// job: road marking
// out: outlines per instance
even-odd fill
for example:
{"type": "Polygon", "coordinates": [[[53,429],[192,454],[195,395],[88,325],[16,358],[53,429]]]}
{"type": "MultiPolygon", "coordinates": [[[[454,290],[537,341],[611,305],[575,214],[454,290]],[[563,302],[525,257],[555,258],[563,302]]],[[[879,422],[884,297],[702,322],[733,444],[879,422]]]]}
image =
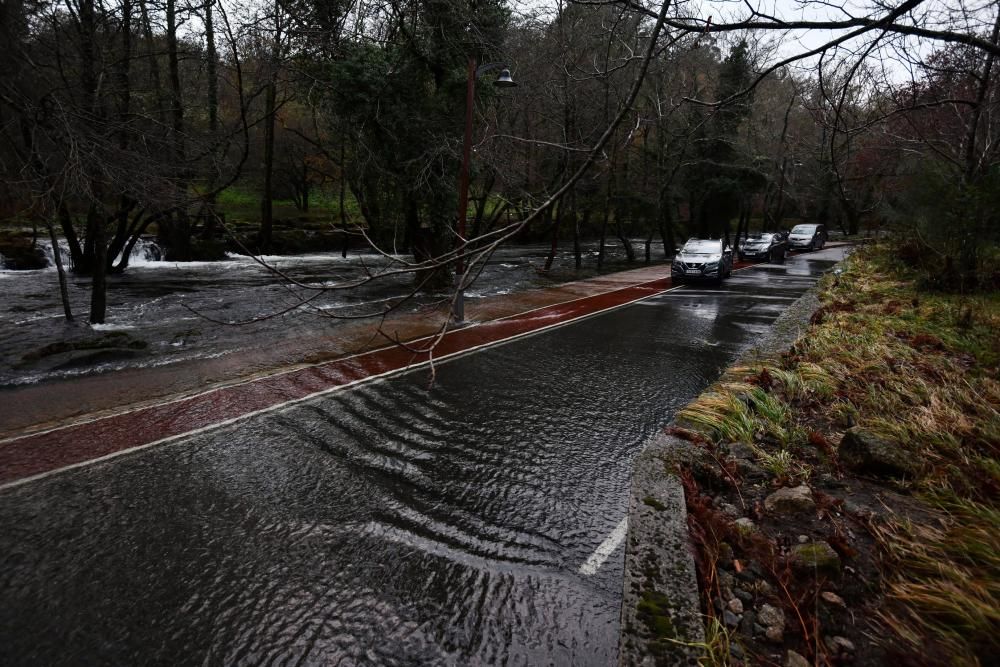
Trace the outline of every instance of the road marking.
{"type": "Polygon", "coordinates": [[[628,516],[626,515],[619,523],[609,536],[601,543],[590,557],[583,563],[579,569],[580,574],[588,576],[594,575],[598,570],[623,541],[626,537],[628,524],[628,516]]]}

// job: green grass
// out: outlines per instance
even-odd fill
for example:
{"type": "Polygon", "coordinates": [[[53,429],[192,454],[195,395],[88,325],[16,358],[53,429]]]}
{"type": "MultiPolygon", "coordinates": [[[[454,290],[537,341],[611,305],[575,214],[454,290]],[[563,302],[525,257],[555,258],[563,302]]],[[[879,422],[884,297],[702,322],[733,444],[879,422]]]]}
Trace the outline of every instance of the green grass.
{"type": "MultiPolygon", "coordinates": [[[[339,193],[334,190],[317,189],[310,196],[308,212],[299,211],[291,199],[276,199],[272,201],[273,216],[279,225],[283,222],[300,228],[319,229],[340,226],[340,214],[339,193]]],[[[235,225],[256,225],[260,223],[261,214],[260,195],[252,190],[240,187],[231,187],[219,193],[217,200],[218,209],[225,214],[228,221],[235,225]]],[[[364,224],[358,203],[351,193],[345,193],[344,209],[349,225],[364,224]]]]}
{"type": "Polygon", "coordinates": [[[796,367],[814,363],[829,372],[839,399],[832,421],[839,421],[849,414],[854,420],[919,457],[923,472],[912,488],[936,516],[935,525],[917,525],[905,520],[892,522],[881,531],[881,544],[887,554],[885,586],[891,603],[879,612],[885,623],[916,650],[932,639],[957,664],[972,664],[1000,649],[1000,507],[997,493],[1000,488],[1000,383],[996,380],[1000,348],[1000,299],[996,293],[966,296],[918,290],[919,277],[893,261],[890,248],[876,247],[854,254],[839,279],[825,278],[822,298],[827,309],[822,323],[811,330],[797,345],[796,367]],[[839,303],[850,307],[831,308],[839,303]]]}

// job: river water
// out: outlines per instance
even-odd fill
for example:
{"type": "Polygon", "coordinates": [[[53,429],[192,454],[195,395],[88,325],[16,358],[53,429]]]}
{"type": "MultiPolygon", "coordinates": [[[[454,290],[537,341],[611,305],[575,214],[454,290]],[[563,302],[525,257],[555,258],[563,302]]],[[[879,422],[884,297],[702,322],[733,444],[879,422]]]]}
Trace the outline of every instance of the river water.
{"type": "MultiPolygon", "coordinates": [[[[77,324],[66,324],[59,299],[57,275],[54,268],[36,271],[0,270],[0,388],[133,367],[170,364],[183,360],[214,357],[291,337],[305,338],[330,332],[340,321],[336,317],[378,312],[411,292],[412,276],[381,278],[365,286],[345,290],[331,289],[316,296],[315,287],[336,288],[384,270],[390,262],[374,253],[350,253],[346,259],[335,253],[292,256],[267,256],[258,259],[308,287],[296,287],[251,257],[232,255],[225,261],[177,263],[159,261],[160,251],[149,241],[136,246],[125,274],[109,277],[107,323],[93,326],[86,323],[90,295],[88,278],[69,276],[70,297],[77,324]],[[115,332],[122,336],[112,349],[56,353],[52,345],[88,342],[115,332]],[[309,297],[308,305],[295,307],[309,297]]],[[[539,245],[500,249],[466,295],[472,300],[584,277],[594,272],[573,273],[573,253],[560,250],[549,276],[539,274],[549,248],[539,245]]],[[[401,310],[414,310],[444,300],[446,293],[417,296],[401,306],[401,310]]],[[[607,251],[608,266],[621,270],[625,252],[619,244],[609,244],[607,251]]],[[[597,249],[592,243],[585,248],[585,267],[595,265],[597,249]]],[[[662,257],[661,247],[654,246],[654,256],[662,257]]],[[[50,258],[51,246],[44,246],[50,258]]]]}

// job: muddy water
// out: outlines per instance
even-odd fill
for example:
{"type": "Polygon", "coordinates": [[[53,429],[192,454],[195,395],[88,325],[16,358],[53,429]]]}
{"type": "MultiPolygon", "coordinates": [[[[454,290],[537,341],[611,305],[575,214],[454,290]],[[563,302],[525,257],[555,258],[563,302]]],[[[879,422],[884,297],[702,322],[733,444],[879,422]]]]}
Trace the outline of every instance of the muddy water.
{"type": "Polygon", "coordinates": [[[182,441],[62,474],[0,493],[0,664],[78,664],[609,665],[616,661],[622,566],[621,545],[595,573],[580,569],[623,519],[632,461],[643,441],[751,342],[764,334],[775,317],[833,263],[832,252],[792,260],[785,266],[738,273],[721,289],[684,288],[611,313],[442,364],[431,390],[423,373],[404,375],[245,420],[182,441]]]}

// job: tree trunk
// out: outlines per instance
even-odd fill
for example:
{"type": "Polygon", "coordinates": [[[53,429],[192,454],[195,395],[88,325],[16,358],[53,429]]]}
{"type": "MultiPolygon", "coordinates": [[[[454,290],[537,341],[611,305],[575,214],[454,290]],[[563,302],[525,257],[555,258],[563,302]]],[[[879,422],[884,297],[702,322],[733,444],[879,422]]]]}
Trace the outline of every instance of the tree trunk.
{"type": "Polygon", "coordinates": [[[610,218],[610,202],[609,198],[606,198],[603,213],[599,244],[599,248],[597,260],[597,267],[599,271],[603,266],[606,250],[606,241],[610,218]]]}
{"type": "Polygon", "coordinates": [[[635,262],[635,251],[629,239],[627,239],[623,231],[622,226],[618,220],[615,220],[615,229],[616,235],[622,244],[626,254],[627,262],[630,264],[635,262]]]}
{"type": "Polygon", "coordinates": [[[276,83],[273,76],[266,86],[265,99],[263,170],[264,176],[261,203],[261,221],[259,235],[258,251],[263,254],[270,249],[273,231],[273,181],[276,83]]]}
{"type": "Polygon", "coordinates": [[[667,201],[661,205],[660,228],[661,236],[663,243],[664,258],[672,258],[676,253],[676,243],[673,222],[673,217],[672,202],[669,201],[669,196],[667,196],[667,201]]]}
{"type": "Polygon", "coordinates": [[[559,229],[559,224],[562,217],[562,203],[559,201],[559,215],[554,215],[554,208],[556,204],[549,208],[548,213],[552,230],[551,235],[551,246],[545,262],[543,270],[547,272],[551,269],[557,249],[559,229]]]}
{"type": "Polygon", "coordinates": [[[261,203],[261,222],[259,234],[259,252],[263,253],[270,249],[273,232],[273,178],[276,102],[278,69],[282,37],[281,10],[279,4],[274,2],[274,25],[275,29],[269,66],[269,77],[265,92],[265,98],[263,174],[264,178],[261,203]]]}
{"type": "MultiPolygon", "coordinates": [[[[215,40],[213,9],[214,0],[208,0],[205,6],[205,17],[206,52],[207,64],[206,70],[207,80],[207,102],[209,118],[209,132],[211,142],[216,139],[218,132],[218,79],[217,68],[218,58],[215,40]]],[[[202,229],[201,238],[205,240],[209,240],[215,237],[218,218],[216,210],[216,195],[212,186],[212,191],[207,197],[203,211],[204,221],[202,229]]]]}
{"type": "Polygon", "coordinates": [[[651,263],[651,246],[655,231],[655,226],[653,223],[652,218],[650,218],[648,228],[648,234],[644,244],[644,263],[648,265],[651,263]]]}
{"type": "Polygon", "coordinates": [[[575,268],[578,272],[582,266],[582,254],[580,238],[580,223],[576,208],[576,195],[575,190],[572,190],[570,196],[571,196],[570,217],[573,228],[573,240],[574,250],[575,268]]]}
{"type": "Polygon", "coordinates": [[[93,263],[90,314],[90,324],[100,324],[105,322],[106,310],[107,245],[106,241],[105,222],[98,213],[96,205],[92,205],[88,217],[88,228],[93,236],[94,258],[93,263]]]}
{"type": "Polygon", "coordinates": [[[166,105],[163,95],[157,49],[148,13],[146,0],[140,0],[139,7],[143,33],[145,38],[146,61],[149,67],[149,75],[155,95],[157,114],[158,119],[162,125],[166,126],[166,119],[165,115],[166,105]]]}
{"type": "Polygon", "coordinates": [[[46,216],[46,225],[49,233],[49,237],[53,250],[53,257],[57,272],[61,300],[63,307],[66,321],[73,321],[74,317],[72,313],[71,305],[69,297],[66,275],[63,265],[57,237],[50,217],[46,216]]]}
{"type": "Polygon", "coordinates": [[[345,142],[343,136],[340,147],[340,169],[339,198],[340,220],[343,237],[342,249],[341,253],[343,258],[347,258],[349,241],[348,230],[345,207],[346,185],[345,142]]]}

